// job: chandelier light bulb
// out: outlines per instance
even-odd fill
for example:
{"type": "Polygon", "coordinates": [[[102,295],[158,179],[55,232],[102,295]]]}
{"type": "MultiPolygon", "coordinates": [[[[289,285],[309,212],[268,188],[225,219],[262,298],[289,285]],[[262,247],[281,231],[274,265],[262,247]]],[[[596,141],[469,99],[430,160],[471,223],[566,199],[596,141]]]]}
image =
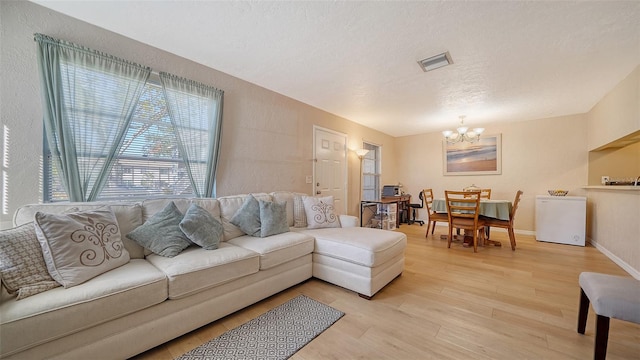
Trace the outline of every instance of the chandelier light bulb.
{"type": "Polygon", "coordinates": [[[484,132],[484,128],[475,128],[470,132],[468,127],[464,126],[464,120],[465,116],[460,116],[460,127],[458,127],[456,132],[448,130],[442,132],[447,142],[452,143],[462,142],[466,141],[470,143],[476,142],[480,140],[480,135],[484,132]]]}

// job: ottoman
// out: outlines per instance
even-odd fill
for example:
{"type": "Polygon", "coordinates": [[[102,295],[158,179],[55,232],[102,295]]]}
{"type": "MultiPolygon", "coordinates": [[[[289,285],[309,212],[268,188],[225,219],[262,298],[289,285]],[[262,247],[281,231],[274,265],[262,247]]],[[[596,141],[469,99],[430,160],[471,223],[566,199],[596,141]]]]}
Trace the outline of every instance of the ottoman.
{"type": "Polygon", "coordinates": [[[348,228],[308,229],[302,230],[315,238],[315,249],[313,255],[313,276],[317,278],[348,289],[358,293],[362,298],[369,299],[377,292],[402,273],[404,266],[404,251],[406,247],[407,239],[405,234],[398,232],[377,229],[356,227],[348,228]]]}
{"type": "Polygon", "coordinates": [[[601,360],[606,358],[610,320],[612,318],[628,321],[635,323],[640,323],[640,281],[633,278],[590,272],[582,272],[579,276],[579,283],[581,290],[578,318],[577,333],[585,334],[589,306],[590,302],[597,316],[596,321],[594,352],[594,359],[601,360]]]}

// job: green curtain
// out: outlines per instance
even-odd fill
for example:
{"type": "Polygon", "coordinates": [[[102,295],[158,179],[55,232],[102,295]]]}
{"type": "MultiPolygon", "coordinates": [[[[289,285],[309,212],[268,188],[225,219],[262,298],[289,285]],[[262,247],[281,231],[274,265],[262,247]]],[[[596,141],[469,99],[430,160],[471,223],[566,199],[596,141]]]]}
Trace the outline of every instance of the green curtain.
{"type": "Polygon", "coordinates": [[[84,47],[62,40],[56,39],[40,34],[35,35],[42,93],[44,128],[50,150],[71,201],[92,201],[96,199],[105,183],[128,128],[138,100],[143,91],[151,69],[84,47]]]}
{"type": "Polygon", "coordinates": [[[221,135],[222,117],[223,91],[197,82],[161,72],[160,76],[166,100],[168,111],[177,136],[179,149],[184,159],[185,165],[195,194],[199,197],[215,197],[215,178],[219,153],[221,135]]]}

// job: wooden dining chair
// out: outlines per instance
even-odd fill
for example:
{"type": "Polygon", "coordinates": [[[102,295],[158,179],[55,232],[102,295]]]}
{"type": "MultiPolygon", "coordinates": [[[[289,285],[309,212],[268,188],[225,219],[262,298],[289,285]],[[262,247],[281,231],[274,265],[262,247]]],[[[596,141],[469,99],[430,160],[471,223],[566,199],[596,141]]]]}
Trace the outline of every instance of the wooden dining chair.
{"type": "MultiPolygon", "coordinates": [[[[515,197],[510,214],[509,215],[509,220],[501,220],[482,216],[483,221],[484,219],[486,227],[494,227],[505,228],[508,232],[512,250],[515,250],[516,246],[516,242],[514,230],[514,220],[515,216],[523,191],[518,190],[515,197]]],[[[489,239],[489,234],[487,234],[487,239],[489,239]]]]}
{"type": "Polygon", "coordinates": [[[481,191],[481,196],[480,194],[481,199],[490,199],[491,197],[491,189],[489,188],[481,188],[474,186],[476,185],[471,185],[471,186],[463,188],[463,191],[466,192],[481,191]]]}
{"type": "Polygon", "coordinates": [[[490,199],[491,197],[491,190],[490,188],[480,189],[481,194],[480,195],[481,199],[490,199]]]}
{"type": "MultiPolygon", "coordinates": [[[[474,186],[476,185],[471,185],[471,186],[463,188],[463,191],[466,192],[476,191],[480,191],[480,198],[483,199],[490,199],[491,197],[491,189],[489,188],[484,188],[484,189],[474,186]]],[[[488,240],[489,236],[490,228],[486,226],[485,232],[485,236],[488,240]]],[[[457,236],[458,235],[460,235],[460,229],[456,229],[457,236]]]]}
{"type": "Polygon", "coordinates": [[[462,229],[472,232],[473,236],[473,244],[474,252],[477,252],[478,241],[478,237],[483,240],[485,223],[483,219],[479,217],[480,207],[480,191],[473,191],[469,192],[461,191],[445,191],[445,197],[449,222],[448,248],[450,248],[453,236],[453,228],[462,229]]]}
{"type": "Polygon", "coordinates": [[[428,215],[427,225],[428,225],[426,230],[425,237],[428,237],[430,228],[431,228],[431,234],[433,234],[435,228],[436,222],[449,222],[448,215],[445,213],[437,213],[432,210],[433,196],[433,192],[431,188],[427,188],[422,191],[422,195],[427,209],[428,215]]]}

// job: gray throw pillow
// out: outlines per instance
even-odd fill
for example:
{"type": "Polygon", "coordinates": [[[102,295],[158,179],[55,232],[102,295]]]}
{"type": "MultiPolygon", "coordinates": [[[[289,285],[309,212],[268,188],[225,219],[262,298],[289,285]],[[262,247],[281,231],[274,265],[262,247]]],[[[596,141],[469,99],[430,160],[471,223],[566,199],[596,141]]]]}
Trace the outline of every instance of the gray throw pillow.
{"type": "Polygon", "coordinates": [[[212,250],[217,249],[221,240],[223,233],[223,225],[206,210],[196,204],[191,204],[179,225],[180,228],[185,235],[194,243],[207,250],[212,250]]]}
{"type": "Polygon", "coordinates": [[[173,257],[177,255],[192,243],[183,233],[179,225],[183,218],[183,215],[172,201],[166,205],[164,209],[150,217],[145,223],[126,235],[130,239],[135,241],[142,246],[150,250],[156,254],[167,257],[173,257]]]}
{"type": "Polygon", "coordinates": [[[260,214],[260,218],[261,226],[260,237],[265,237],[282,233],[289,231],[287,220],[286,206],[286,202],[281,203],[259,200],[260,214]]]}
{"type": "Polygon", "coordinates": [[[258,200],[251,194],[250,194],[245,197],[245,201],[231,219],[230,223],[240,228],[245,234],[256,237],[260,236],[261,231],[260,212],[260,208],[258,200]]]}

